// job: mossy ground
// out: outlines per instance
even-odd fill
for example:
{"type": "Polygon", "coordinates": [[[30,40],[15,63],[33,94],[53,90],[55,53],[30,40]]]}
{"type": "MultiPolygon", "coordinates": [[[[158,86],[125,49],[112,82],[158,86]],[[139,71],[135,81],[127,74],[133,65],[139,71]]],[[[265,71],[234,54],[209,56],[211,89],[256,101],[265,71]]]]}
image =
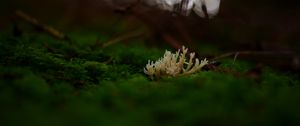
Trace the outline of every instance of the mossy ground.
{"type": "Polygon", "coordinates": [[[229,125],[299,125],[300,111],[300,82],[296,75],[278,72],[264,65],[258,79],[246,76],[246,72],[256,65],[245,61],[236,61],[233,65],[231,60],[224,60],[219,68],[230,69],[243,74],[238,76],[229,72],[203,71],[193,75],[174,78],[163,78],[159,80],[152,81],[143,74],[143,68],[149,59],[154,60],[163,55],[165,49],[148,48],[139,41],[128,45],[117,44],[103,49],[97,47],[92,48],[98,38],[103,39],[108,37],[91,34],[87,36],[76,33],[70,35],[73,43],[57,40],[42,34],[25,34],[17,38],[7,33],[2,33],[0,39],[0,121],[0,125],[41,125],[168,125],[206,125],[210,124],[229,125]]]}

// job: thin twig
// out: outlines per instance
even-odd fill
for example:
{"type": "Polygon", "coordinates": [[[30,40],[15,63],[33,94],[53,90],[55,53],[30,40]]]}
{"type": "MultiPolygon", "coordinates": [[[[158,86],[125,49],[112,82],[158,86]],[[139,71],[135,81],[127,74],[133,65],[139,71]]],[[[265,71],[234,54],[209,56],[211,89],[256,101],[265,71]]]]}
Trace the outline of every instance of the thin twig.
{"type": "Polygon", "coordinates": [[[237,54],[240,55],[294,55],[294,53],[289,51],[276,51],[278,52],[272,51],[264,51],[260,52],[254,51],[241,51],[239,52],[231,52],[223,54],[212,59],[210,60],[215,61],[216,61],[221,59],[229,57],[234,55],[235,57],[236,60],[237,54]]]}
{"type": "Polygon", "coordinates": [[[119,36],[108,41],[104,43],[103,43],[102,47],[105,48],[113,44],[124,41],[130,39],[138,37],[144,34],[144,31],[140,30],[136,30],[138,31],[131,32],[127,34],[119,36]]]}
{"type": "Polygon", "coordinates": [[[35,18],[31,16],[30,16],[24,12],[19,10],[15,12],[16,16],[27,22],[36,27],[39,28],[45,32],[51,35],[56,38],[60,39],[64,39],[67,40],[67,37],[61,32],[52,27],[41,23],[35,18]]]}
{"type": "Polygon", "coordinates": [[[236,53],[234,57],[233,64],[234,64],[239,54],[239,52],[236,52],[236,53]]]}

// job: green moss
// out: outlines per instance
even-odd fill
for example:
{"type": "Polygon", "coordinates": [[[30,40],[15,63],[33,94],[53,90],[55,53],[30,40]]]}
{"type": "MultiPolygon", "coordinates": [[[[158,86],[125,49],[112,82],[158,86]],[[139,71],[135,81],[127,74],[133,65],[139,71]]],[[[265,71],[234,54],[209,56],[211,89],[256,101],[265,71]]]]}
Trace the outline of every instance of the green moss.
{"type": "Polygon", "coordinates": [[[91,41],[100,36],[91,36],[87,38],[78,34],[73,39],[78,42],[71,44],[64,41],[56,40],[44,35],[34,34],[16,38],[3,33],[0,38],[0,111],[1,125],[42,125],[46,124],[53,125],[210,125],[255,125],[260,124],[264,125],[285,124],[295,125],[300,123],[298,120],[300,111],[299,107],[300,101],[300,82],[296,75],[279,72],[267,67],[263,67],[258,80],[247,76],[247,72],[256,65],[246,61],[237,60],[234,64],[232,60],[223,60],[220,68],[240,72],[239,76],[227,72],[203,71],[193,75],[174,78],[163,78],[153,82],[143,74],[143,66],[150,60],[155,60],[163,55],[164,49],[150,49],[141,44],[134,43],[128,45],[116,44],[104,49],[98,48],[93,49],[89,48],[95,43],[85,43],[85,41],[91,41]]]}

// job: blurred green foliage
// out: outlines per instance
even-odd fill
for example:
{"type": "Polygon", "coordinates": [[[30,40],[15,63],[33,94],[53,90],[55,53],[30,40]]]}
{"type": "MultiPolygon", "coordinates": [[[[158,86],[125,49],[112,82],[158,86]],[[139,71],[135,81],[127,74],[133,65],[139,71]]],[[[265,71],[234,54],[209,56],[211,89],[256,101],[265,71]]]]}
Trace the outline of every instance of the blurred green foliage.
{"type": "MultiPolygon", "coordinates": [[[[260,80],[245,76],[237,76],[227,73],[212,71],[204,71],[194,75],[175,78],[164,78],[153,82],[143,74],[143,68],[149,59],[154,60],[158,58],[163,54],[164,50],[145,47],[141,42],[127,45],[117,44],[104,49],[98,48],[91,48],[95,43],[98,36],[94,34],[87,36],[74,33],[72,38],[77,42],[72,44],[62,41],[56,40],[46,35],[36,34],[25,34],[20,37],[15,37],[7,33],[2,33],[0,39],[0,125],[31,125],[115,125],[222,125],[299,125],[300,111],[300,82],[296,75],[279,72],[263,66],[260,80]],[[89,41],[90,44],[82,44],[81,41],[89,41]]],[[[223,62],[220,68],[228,68],[244,74],[255,65],[245,61],[237,61],[233,65],[231,60],[223,62]]]]}

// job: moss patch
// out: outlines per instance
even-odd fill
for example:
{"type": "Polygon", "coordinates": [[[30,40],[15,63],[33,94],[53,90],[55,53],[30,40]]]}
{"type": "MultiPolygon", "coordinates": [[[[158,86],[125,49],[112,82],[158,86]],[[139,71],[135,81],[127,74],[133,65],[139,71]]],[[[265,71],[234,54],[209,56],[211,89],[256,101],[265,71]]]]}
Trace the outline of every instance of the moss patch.
{"type": "Polygon", "coordinates": [[[10,125],[107,125],[207,125],[254,125],[258,124],[265,125],[285,124],[292,125],[299,124],[300,111],[299,107],[300,103],[300,82],[296,75],[279,72],[267,67],[263,67],[258,79],[247,76],[247,72],[256,65],[245,61],[236,61],[233,65],[231,60],[224,61],[219,68],[232,70],[239,73],[239,75],[217,71],[205,71],[189,76],[174,78],[164,78],[153,82],[143,74],[143,68],[149,59],[154,60],[163,55],[164,49],[149,49],[142,44],[114,45],[105,49],[97,48],[91,48],[96,42],[85,43],[91,41],[100,36],[85,36],[76,35],[73,39],[78,42],[71,44],[66,42],[53,39],[45,35],[31,34],[15,37],[2,33],[0,37],[0,112],[1,124],[10,125]],[[84,40],[84,44],[80,43],[84,40]]]}

